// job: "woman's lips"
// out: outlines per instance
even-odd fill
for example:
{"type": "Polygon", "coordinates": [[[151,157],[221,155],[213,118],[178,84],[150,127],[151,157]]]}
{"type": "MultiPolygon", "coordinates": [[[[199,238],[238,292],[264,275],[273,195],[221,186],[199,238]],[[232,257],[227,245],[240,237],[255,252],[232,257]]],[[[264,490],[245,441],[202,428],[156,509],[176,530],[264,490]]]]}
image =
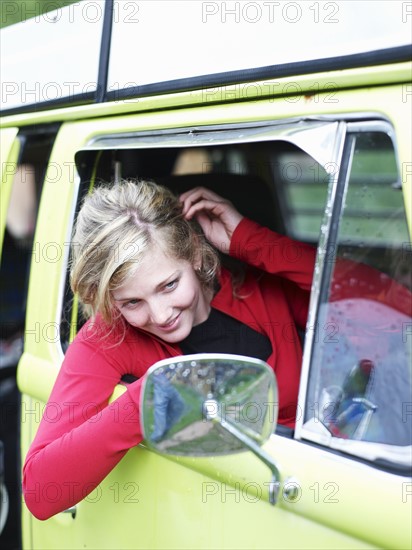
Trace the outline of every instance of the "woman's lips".
{"type": "Polygon", "coordinates": [[[166,324],[157,326],[158,330],[165,332],[170,332],[176,329],[180,318],[180,312],[173,320],[166,324]]]}

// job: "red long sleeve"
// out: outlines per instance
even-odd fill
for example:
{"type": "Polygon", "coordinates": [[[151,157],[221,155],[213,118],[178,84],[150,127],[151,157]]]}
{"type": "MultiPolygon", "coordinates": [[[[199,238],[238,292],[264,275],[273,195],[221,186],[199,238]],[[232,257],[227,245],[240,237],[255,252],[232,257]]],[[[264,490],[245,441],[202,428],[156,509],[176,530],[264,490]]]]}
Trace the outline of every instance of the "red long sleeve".
{"type": "Polygon", "coordinates": [[[243,218],[234,231],[230,245],[230,255],[239,259],[267,273],[274,274],[294,283],[304,290],[310,290],[315,262],[316,249],[312,246],[279,234],[268,229],[247,218],[243,218]]]}
{"type": "Polygon", "coordinates": [[[294,428],[296,415],[301,413],[297,408],[297,402],[302,356],[301,341],[296,327],[305,328],[315,261],[316,249],[309,245],[296,241],[267,229],[244,217],[232,235],[230,254],[258,269],[258,276],[254,273],[247,277],[244,287],[240,291],[242,299],[224,303],[220,296],[214,301],[215,305],[269,337],[273,351],[267,361],[272,367],[276,375],[279,393],[279,423],[294,428]]]}
{"type": "Polygon", "coordinates": [[[304,328],[306,324],[309,300],[309,292],[311,288],[315,262],[316,251],[315,247],[274,232],[244,217],[236,229],[231,240],[230,254],[235,257],[269,274],[275,275],[280,278],[282,289],[290,308],[293,318],[299,327],[304,328]]]}
{"type": "Polygon", "coordinates": [[[68,508],[81,500],[94,489],[121,459],[128,449],[138,444],[142,439],[139,417],[139,403],[141,379],[129,385],[126,392],[115,401],[108,404],[109,399],[120,379],[118,362],[125,361],[122,370],[140,374],[138,366],[130,365],[130,355],[121,352],[121,346],[107,351],[100,351],[95,342],[88,340],[83,330],[69,348],[44,413],[39,429],[27,456],[23,471],[23,489],[25,501],[31,512],[39,519],[45,519],[68,508]]]}

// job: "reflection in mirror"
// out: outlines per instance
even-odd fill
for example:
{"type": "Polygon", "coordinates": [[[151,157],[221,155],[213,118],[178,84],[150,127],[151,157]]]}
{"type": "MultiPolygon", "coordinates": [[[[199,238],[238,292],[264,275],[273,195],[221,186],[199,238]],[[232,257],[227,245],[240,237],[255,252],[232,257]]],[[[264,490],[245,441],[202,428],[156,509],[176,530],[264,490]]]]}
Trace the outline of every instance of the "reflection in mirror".
{"type": "Polygon", "coordinates": [[[144,437],[148,445],[163,453],[179,455],[206,456],[224,454],[245,450],[245,444],[221,425],[227,424],[233,426],[243,435],[260,445],[265,442],[273,431],[277,420],[277,387],[272,369],[264,362],[253,358],[223,354],[197,354],[176,357],[158,362],[149,370],[142,393],[142,404],[141,411],[144,437]]]}

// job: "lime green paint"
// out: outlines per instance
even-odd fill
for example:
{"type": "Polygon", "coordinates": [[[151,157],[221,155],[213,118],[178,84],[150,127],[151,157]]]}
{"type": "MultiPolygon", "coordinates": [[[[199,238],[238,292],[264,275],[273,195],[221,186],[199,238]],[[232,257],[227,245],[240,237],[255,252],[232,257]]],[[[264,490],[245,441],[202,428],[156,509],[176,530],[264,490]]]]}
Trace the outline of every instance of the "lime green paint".
{"type": "MultiPolygon", "coordinates": [[[[280,501],[275,509],[267,503],[265,492],[269,478],[267,469],[251,453],[243,453],[221,458],[170,460],[147,450],[141,446],[130,451],[118,466],[90,496],[78,505],[76,521],[63,513],[45,522],[32,520],[38,546],[44,549],[89,548],[133,549],[140,548],[209,549],[213,548],[260,549],[287,548],[346,549],[377,548],[376,544],[356,539],[348,533],[339,533],[332,528],[308,517],[299,517],[299,528],[296,527],[297,516],[289,511],[293,505],[286,505],[280,501]],[[79,532],[76,522],[80,516],[86,529],[79,532]],[[100,528],[104,517],[105,529],[100,528]],[[113,537],[109,536],[113,525],[113,537]]],[[[335,506],[337,516],[341,507],[319,503],[319,515],[335,506]]],[[[308,489],[303,508],[312,506],[313,490],[308,489]]],[[[316,473],[308,482],[309,486],[323,480],[316,473]]],[[[306,491],[306,485],[302,490],[302,502],[306,491]]],[[[276,454],[283,454],[280,446],[276,454]]]]}
{"type": "MultiPolygon", "coordinates": [[[[272,524],[276,513],[279,509],[291,511],[299,516],[345,533],[349,536],[366,541],[374,547],[408,549],[412,524],[409,507],[406,499],[401,497],[405,494],[405,477],[390,475],[357,462],[349,458],[338,457],[328,451],[278,436],[273,436],[263,448],[278,461],[283,483],[289,478],[295,478],[301,490],[299,499],[292,503],[285,493],[280,497],[273,511],[272,524]],[[373,517],[373,530],[365,523],[364,509],[373,517]],[[391,526],[388,529],[388,510],[390,510],[391,526]]],[[[235,461],[231,455],[212,459],[170,458],[186,468],[191,468],[201,472],[209,478],[234,487],[238,486],[241,493],[248,491],[252,495],[261,495],[260,500],[267,502],[266,488],[270,477],[270,472],[258,459],[249,453],[237,454],[235,461]]],[[[305,543],[309,546],[316,541],[309,538],[305,543]]],[[[299,549],[293,532],[292,539],[299,549]]]]}
{"type": "Polygon", "coordinates": [[[0,3],[0,29],[38,16],[44,13],[64,7],[75,2],[77,0],[2,0],[0,3]]]}
{"type": "Polygon", "coordinates": [[[7,163],[9,160],[9,155],[18,132],[18,128],[14,127],[11,127],[6,129],[2,129],[0,132],[0,153],[1,163],[2,183],[3,185],[3,180],[7,167],[7,163]]]}
{"type": "MultiPolygon", "coordinates": [[[[17,376],[17,380],[20,391],[44,403],[48,400],[49,396],[58,373],[60,362],[55,363],[51,360],[48,361],[39,357],[38,355],[25,351],[20,360],[17,376]]],[[[42,330],[39,328],[31,334],[29,329],[26,332],[26,342],[30,343],[31,339],[35,340],[40,348],[45,340],[42,334],[42,330]]]]}
{"type": "MultiPolygon", "coordinates": [[[[411,82],[411,63],[405,62],[389,65],[343,70],[286,77],[264,81],[249,82],[232,85],[159,95],[80,106],[71,106],[63,108],[17,115],[12,114],[6,117],[0,118],[0,127],[7,127],[13,125],[24,126],[28,125],[120,115],[143,112],[150,112],[187,107],[198,107],[217,104],[229,104],[240,100],[257,101],[264,99],[286,98],[285,101],[295,104],[304,103],[326,104],[333,105],[336,101],[335,91],[350,89],[364,89],[411,82]]],[[[408,90],[404,89],[399,92],[405,95],[408,90]]]]}

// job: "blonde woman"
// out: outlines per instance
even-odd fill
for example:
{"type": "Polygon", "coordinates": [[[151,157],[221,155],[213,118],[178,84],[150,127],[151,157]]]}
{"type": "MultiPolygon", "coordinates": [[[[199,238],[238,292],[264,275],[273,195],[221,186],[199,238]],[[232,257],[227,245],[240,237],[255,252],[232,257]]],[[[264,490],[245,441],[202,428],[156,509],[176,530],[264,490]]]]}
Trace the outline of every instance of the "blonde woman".
{"type": "Polygon", "coordinates": [[[280,397],[279,423],[294,427],[301,359],[301,347],[296,326],[305,327],[315,253],[313,248],[275,233],[242,216],[231,203],[207,189],[197,188],[176,197],[167,189],[151,182],[126,181],[111,187],[100,187],[86,198],[79,214],[73,239],[72,288],[78,295],[89,318],[69,347],[47,406],[60,405],[61,416],[58,422],[48,422],[47,409],[24,465],[23,486],[26,504],[37,518],[45,519],[75,504],[89,494],[114,467],[131,447],[138,445],[143,438],[139,418],[139,398],[142,379],[150,366],[158,360],[187,353],[208,352],[236,353],[260,358],[268,362],[276,372],[280,397]],[[220,266],[218,251],[247,263],[242,280],[220,266]],[[115,401],[108,404],[114,389],[125,375],[134,375],[138,380],[127,385],[127,391],[115,401]],[[58,499],[39,498],[50,479],[50,471],[60,488],[58,499]]]}

